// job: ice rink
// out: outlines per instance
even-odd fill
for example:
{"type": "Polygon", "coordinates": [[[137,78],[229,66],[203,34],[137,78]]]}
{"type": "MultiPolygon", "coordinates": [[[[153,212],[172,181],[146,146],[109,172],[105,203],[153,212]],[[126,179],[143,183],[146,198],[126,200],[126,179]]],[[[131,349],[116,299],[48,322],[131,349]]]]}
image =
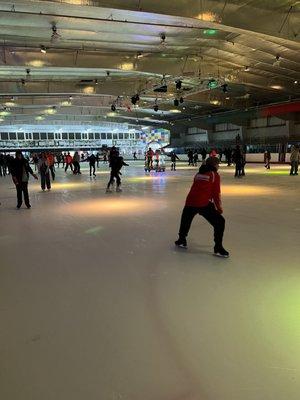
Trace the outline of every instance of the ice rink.
{"type": "Polygon", "coordinates": [[[144,174],[142,161],[133,163],[123,171],[123,193],[104,194],[109,170],[101,164],[96,179],[90,179],[86,165],[81,176],[74,176],[59,169],[51,192],[41,192],[39,184],[31,179],[29,186],[32,208],[16,210],[16,193],[10,177],[0,178],[0,255],[0,398],[4,400],[299,400],[300,388],[300,177],[288,176],[288,166],[274,166],[267,172],[262,165],[247,165],[245,179],[234,179],[232,167],[221,166],[223,202],[226,225],[224,246],[232,254],[228,260],[213,257],[212,229],[204,219],[196,216],[188,240],[188,251],[174,249],[182,207],[196,169],[179,163],[177,172],[144,174]]]}

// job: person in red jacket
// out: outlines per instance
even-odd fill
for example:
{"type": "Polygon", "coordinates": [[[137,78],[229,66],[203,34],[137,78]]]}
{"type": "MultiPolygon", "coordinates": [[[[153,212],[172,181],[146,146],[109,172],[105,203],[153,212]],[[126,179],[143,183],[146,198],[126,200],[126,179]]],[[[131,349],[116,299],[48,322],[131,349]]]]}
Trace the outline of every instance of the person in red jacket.
{"type": "Polygon", "coordinates": [[[224,249],[222,244],[225,225],[225,218],[221,215],[223,212],[220,193],[220,177],[218,173],[219,163],[219,159],[216,157],[209,157],[206,161],[200,168],[194,179],[194,182],[186,199],[185,206],[182,213],[181,222],[179,233],[179,238],[175,243],[176,246],[187,248],[187,243],[186,238],[190,229],[192,221],[196,214],[202,215],[214,228],[214,242],[215,240],[214,255],[222,257],[229,257],[229,253],[224,249]]]}

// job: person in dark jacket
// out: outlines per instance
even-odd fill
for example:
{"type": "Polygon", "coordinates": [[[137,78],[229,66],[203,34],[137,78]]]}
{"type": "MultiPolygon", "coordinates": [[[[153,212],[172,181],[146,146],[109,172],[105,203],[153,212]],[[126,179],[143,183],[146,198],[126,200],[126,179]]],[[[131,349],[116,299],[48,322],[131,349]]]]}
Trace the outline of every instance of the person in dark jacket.
{"type": "Polygon", "coordinates": [[[222,257],[229,257],[229,253],[224,248],[222,243],[225,226],[225,220],[221,214],[223,213],[220,191],[220,177],[217,171],[219,167],[219,159],[216,157],[209,157],[206,161],[200,168],[194,179],[194,182],[187,197],[185,205],[182,214],[179,232],[179,238],[174,244],[179,247],[187,248],[187,243],[186,238],[190,229],[192,221],[196,214],[202,215],[214,228],[214,238],[215,242],[214,251],[214,255],[222,257]]]}
{"type": "Polygon", "coordinates": [[[235,164],[235,177],[240,177],[244,175],[245,175],[244,170],[244,156],[242,151],[239,145],[238,144],[233,152],[232,159],[235,164]]]}
{"type": "Polygon", "coordinates": [[[128,166],[128,164],[124,162],[124,158],[120,156],[118,151],[115,151],[110,157],[110,165],[109,165],[111,169],[110,179],[107,186],[106,192],[109,193],[111,192],[110,186],[114,184],[114,179],[116,179],[117,185],[116,192],[121,192],[122,190],[120,186],[121,186],[121,177],[120,179],[121,172],[120,172],[122,167],[124,166],[128,166]]]}
{"type": "Polygon", "coordinates": [[[28,161],[23,157],[22,151],[16,151],[16,156],[11,165],[11,172],[13,181],[16,187],[17,193],[17,208],[19,209],[23,202],[23,195],[24,197],[24,201],[27,208],[31,208],[28,191],[28,187],[29,175],[30,174],[36,179],[38,179],[37,175],[33,171],[30,166],[28,161]]]}
{"type": "Polygon", "coordinates": [[[179,158],[174,151],[172,151],[169,156],[170,156],[171,160],[171,171],[176,171],[176,164],[177,160],[181,160],[179,158]]]}
{"type": "Polygon", "coordinates": [[[94,154],[90,154],[92,155],[88,156],[87,161],[89,162],[90,170],[90,178],[92,175],[92,171],[93,173],[94,178],[96,176],[95,169],[96,158],[94,154]]]}

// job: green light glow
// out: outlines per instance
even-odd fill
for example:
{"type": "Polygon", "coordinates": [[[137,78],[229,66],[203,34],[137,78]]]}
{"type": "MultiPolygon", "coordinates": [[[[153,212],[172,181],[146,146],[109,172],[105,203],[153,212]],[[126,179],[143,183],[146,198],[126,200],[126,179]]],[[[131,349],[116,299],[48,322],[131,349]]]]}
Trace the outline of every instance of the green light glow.
{"type": "Polygon", "coordinates": [[[202,32],[206,35],[215,35],[217,32],[217,30],[213,29],[207,29],[202,32]]]}

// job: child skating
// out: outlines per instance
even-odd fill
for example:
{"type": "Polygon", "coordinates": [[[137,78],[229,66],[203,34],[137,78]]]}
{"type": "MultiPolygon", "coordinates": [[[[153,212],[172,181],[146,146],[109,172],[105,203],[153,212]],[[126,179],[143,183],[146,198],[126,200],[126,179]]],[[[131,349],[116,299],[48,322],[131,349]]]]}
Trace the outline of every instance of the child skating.
{"type": "Polygon", "coordinates": [[[192,221],[196,214],[202,215],[214,228],[214,239],[215,243],[214,250],[214,255],[222,257],[229,257],[229,253],[224,249],[222,244],[225,225],[225,218],[221,215],[223,212],[221,201],[220,190],[220,177],[218,173],[219,163],[219,159],[216,157],[209,157],[206,161],[200,168],[194,179],[194,182],[187,197],[184,209],[182,213],[179,234],[179,238],[174,244],[179,247],[187,248],[187,243],[186,238],[190,229],[192,221]]]}

